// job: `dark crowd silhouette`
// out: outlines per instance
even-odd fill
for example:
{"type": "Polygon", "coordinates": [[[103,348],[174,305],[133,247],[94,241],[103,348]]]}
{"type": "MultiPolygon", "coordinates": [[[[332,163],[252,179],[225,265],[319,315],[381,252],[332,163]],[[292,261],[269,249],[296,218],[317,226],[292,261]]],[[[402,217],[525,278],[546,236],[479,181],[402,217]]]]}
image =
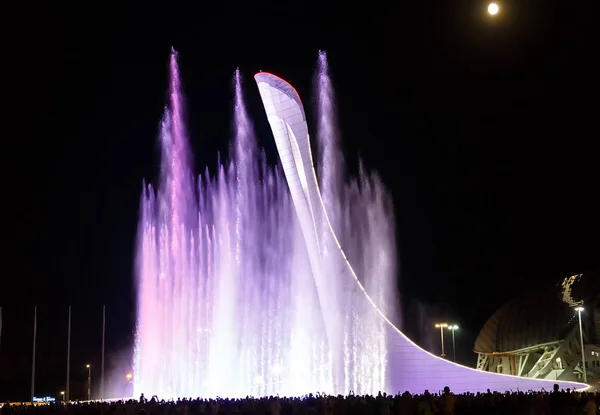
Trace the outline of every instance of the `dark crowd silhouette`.
{"type": "Polygon", "coordinates": [[[137,400],[132,400],[55,403],[34,406],[5,404],[1,410],[1,415],[435,415],[506,415],[600,415],[600,393],[559,390],[556,384],[553,392],[497,392],[453,394],[447,386],[442,393],[411,394],[407,392],[395,395],[379,394],[375,396],[354,394],[333,396],[319,393],[293,398],[275,396],[259,398],[249,397],[238,399],[219,398],[213,399],[185,398],[174,400],[162,400],[155,396],[148,399],[143,395],[137,400]]]}

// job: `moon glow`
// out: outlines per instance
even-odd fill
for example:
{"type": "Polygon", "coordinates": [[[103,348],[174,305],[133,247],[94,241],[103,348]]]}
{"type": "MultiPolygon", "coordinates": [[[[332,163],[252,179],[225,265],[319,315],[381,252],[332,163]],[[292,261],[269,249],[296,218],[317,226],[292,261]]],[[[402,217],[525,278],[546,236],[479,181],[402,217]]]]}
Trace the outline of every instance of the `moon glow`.
{"type": "Polygon", "coordinates": [[[490,3],[488,6],[488,12],[490,15],[494,15],[498,14],[499,10],[499,7],[497,3],[490,3]]]}

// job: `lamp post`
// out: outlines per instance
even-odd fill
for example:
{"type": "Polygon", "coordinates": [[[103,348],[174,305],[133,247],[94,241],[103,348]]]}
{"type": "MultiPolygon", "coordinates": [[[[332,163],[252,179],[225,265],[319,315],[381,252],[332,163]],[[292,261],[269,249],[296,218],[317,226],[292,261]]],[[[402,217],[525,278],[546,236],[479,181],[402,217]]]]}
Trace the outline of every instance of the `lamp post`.
{"type": "Polygon", "coordinates": [[[91,401],[91,366],[90,364],[86,364],[86,368],[88,369],[88,385],[87,389],[88,401],[91,401]]]}
{"type": "Polygon", "coordinates": [[[456,358],[455,339],[455,331],[459,329],[458,325],[451,325],[447,327],[452,333],[452,338],[453,356],[453,361],[456,362],[456,358]]]}
{"type": "Polygon", "coordinates": [[[444,328],[445,328],[449,327],[447,323],[437,323],[439,324],[435,324],[435,327],[440,329],[441,339],[441,357],[445,357],[444,338],[444,328]]]}
{"type": "Polygon", "coordinates": [[[574,309],[578,312],[579,325],[580,337],[581,350],[582,358],[582,363],[583,377],[584,383],[587,383],[587,373],[585,359],[585,355],[583,338],[582,323],[582,319],[581,315],[584,310],[583,306],[579,306],[574,309]]]}
{"type": "Polygon", "coordinates": [[[65,400],[65,391],[60,391],[61,398],[64,403],[65,400]]]}

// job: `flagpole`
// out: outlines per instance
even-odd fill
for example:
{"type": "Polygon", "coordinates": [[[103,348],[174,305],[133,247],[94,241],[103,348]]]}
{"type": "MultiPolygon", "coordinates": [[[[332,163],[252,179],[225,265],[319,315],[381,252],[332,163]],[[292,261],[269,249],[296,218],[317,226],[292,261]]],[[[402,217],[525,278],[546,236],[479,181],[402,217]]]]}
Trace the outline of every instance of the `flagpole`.
{"type": "Polygon", "coordinates": [[[105,399],[104,379],[105,359],[105,334],[106,322],[105,305],[103,305],[102,314],[102,339],[101,372],[101,390],[100,399],[105,399]]]}
{"type": "Polygon", "coordinates": [[[32,363],[31,386],[31,399],[32,403],[35,395],[35,376],[36,354],[36,347],[37,325],[37,306],[34,306],[34,314],[33,337],[33,342],[32,363]]]}
{"type": "Polygon", "coordinates": [[[68,323],[67,346],[67,356],[66,379],[66,387],[65,400],[69,403],[70,380],[70,357],[71,335],[71,307],[69,304],[68,309],[68,323]]]}

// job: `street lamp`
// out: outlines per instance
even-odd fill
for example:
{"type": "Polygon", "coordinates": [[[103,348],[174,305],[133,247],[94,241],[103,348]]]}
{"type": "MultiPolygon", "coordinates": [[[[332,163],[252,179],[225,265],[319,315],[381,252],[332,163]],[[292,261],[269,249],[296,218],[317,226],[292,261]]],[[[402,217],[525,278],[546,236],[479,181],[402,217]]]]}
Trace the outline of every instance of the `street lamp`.
{"type": "Polygon", "coordinates": [[[581,315],[584,310],[586,310],[581,306],[579,306],[574,309],[578,312],[579,325],[580,337],[581,350],[582,358],[582,363],[583,377],[584,383],[587,383],[587,373],[585,359],[585,355],[583,338],[582,323],[582,319],[581,315]]]}
{"type": "Polygon", "coordinates": [[[451,325],[447,327],[452,333],[452,338],[453,354],[453,358],[454,362],[456,362],[456,358],[455,341],[455,331],[459,329],[458,325],[451,325]]]}
{"type": "Polygon", "coordinates": [[[440,329],[441,339],[441,357],[445,358],[444,339],[444,328],[447,328],[449,324],[445,323],[437,323],[439,324],[435,324],[435,327],[440,329]]]}
{"type": "Polygon", "coordinates": [[[87,389],[88,401],[91,401],[91,366],[90,364],[86,364],[86,368],[88,369],[88,387],[87,389]]]}
{"type": "Polygon", "coordinates": [[[65,391],[60,391],[61,398],[64,402],[65,400],[65,391]]]}

